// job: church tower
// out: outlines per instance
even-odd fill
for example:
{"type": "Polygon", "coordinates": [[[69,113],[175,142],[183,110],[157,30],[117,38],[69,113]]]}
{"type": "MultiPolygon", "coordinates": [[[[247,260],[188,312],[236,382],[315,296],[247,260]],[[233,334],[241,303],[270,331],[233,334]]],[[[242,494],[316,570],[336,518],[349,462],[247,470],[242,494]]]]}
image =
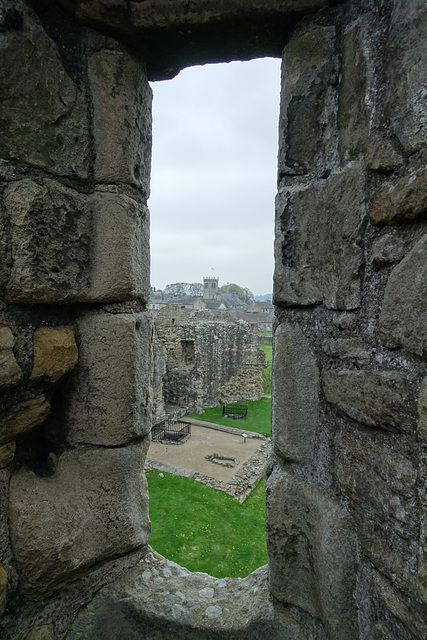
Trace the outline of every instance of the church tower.
{"type": "Polygon", "coordinates": [[[218,288],[219,278],[213,277],[203,277],[203,298],[210,300],[217,299],[218,295],[218,288]]]}

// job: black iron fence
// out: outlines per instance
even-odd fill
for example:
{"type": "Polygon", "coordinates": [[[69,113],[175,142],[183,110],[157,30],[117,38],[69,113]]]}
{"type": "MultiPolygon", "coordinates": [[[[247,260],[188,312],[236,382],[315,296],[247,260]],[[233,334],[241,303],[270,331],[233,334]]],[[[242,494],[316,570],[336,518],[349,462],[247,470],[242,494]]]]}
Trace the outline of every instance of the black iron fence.
{"type": "Polygon", "coordinates": [[[152,427],[152,441],[176,443],[180,443],[188,438],[191,434],[191,425],[183,422],[170,419],[168,419],[152,427]]]}
{"type": "Polygon", "coordinates": [[[232,404],[228,405],[223,405],[222,415],[230,418],[241,419],[246,419],[247,415],[248,409],[246,405],[238,404],[232,404]]]}

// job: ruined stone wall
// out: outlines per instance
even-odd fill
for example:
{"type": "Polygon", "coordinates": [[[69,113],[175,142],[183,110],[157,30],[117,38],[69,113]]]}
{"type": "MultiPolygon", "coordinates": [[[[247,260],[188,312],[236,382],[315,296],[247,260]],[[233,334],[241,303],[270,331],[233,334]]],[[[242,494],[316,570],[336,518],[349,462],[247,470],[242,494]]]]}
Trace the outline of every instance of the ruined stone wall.
{"type": "Polygon", "coordinates": [[[175,406],[185,412],[202,412],[205,408],[218,406],[219,404],[247,400],[257,400],[263,396],[262,373],[265,363],[265,354],[258,346],[258,337],[246,323],[229,320],[200,320],[196,317],[171,326],[159,317],[156,321],[156,333],[166,352],[166,373],[164,377],[164,398],[169,411],[175,406]]]}
{"type": "Polygon", "coordinates": [[[426,480],[427,396],[426,367],[426,126],[427,10],[424,0],[273,0],[237,0],[188,2],[135,2],[84,0],[33,1],[38,13],[19,0],[0,0],[0,364],[0,636],[6,640],[159,640],[223,640],[421,640],[426,637],[426,480]],[[151,92],[145,75],[167,77],[191,62],[249,57],[278,51],[284,46],[276,229],[274,298],[276,307],[273,384],[273,452],[267,490],[268,576],[264,567],[243,581],[192,574],[149,551],[148,495],[143,470],[152,413],[161,404],[156,388],[165,371],[151,363],[159,348],[146,307],[149,297],[148,215],[151,92]]]}
{"type": "Polygon", "coordinates": [[[284,49],[280,123],[279,178],[276,223],[274,297],[276,308],[273,374],[273,436],[275,459],[267,490],[270,592],[281,602],[296,605],[323,623],[329,638],[420,639],[427,635],[426,538],[425,382],[427,347],[427,148],[426,63],[427,6],[423,0],[345,3],[332,12],[302,21],[284,49]]]}

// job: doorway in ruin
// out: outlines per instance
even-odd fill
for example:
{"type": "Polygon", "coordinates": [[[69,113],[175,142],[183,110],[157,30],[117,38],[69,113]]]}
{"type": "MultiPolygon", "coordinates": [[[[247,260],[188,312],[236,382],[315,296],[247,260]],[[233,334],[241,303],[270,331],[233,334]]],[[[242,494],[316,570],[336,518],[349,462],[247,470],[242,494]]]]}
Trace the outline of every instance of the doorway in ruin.
{"type": "MultiPolygon", "coordinates": [[[[152,83],[153,95],[153,156],[150,199],[151,225],[151,285],[157,290],[176,282],[201,282],[204,276],[220,278],[219,286],[232,281],[258,295],[272,292],[274,222],[274,201],[276,193],[278,119],[280,88],[280,59],[267,58],[244,63],[240,62],[186,68],[173,80],[152,83]]],[[[194,345],[185,344],[182,350],[189,364],[194,360],[194,345]]],[[[248,568],[247,574],[257,567],[248,568]]],[[[178,558],[180,564],[186,563],[178,558]]]]}

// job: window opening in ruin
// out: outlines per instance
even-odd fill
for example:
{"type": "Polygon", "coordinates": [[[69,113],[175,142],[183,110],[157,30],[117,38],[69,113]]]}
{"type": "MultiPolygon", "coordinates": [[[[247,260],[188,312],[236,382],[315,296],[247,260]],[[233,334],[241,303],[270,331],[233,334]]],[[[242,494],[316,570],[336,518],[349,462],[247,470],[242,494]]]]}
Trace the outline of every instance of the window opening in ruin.
{"type": "MultiPolygon", "coordinates": [[[[181,414],[173,416],[178,420],[190,409],[196,393],[196,372],[192,372],[198,351],[195,341],[179,334],[182,318],[210,312],[220,286],[232,282],[259,295],[272,293],[274,208],[276,187],[277,129],[280,85],[280,60],[265,59],[243,63],[239,62],[184,69],[175,80],[153,83],[153,160],[150,205],[151,217],[152,281],[157,295],[167,284],[204,282],[204,295],[199,295],[197,306],[193,309],[183,297],[176,301],[180,307],[164,326],[174,329],[168,349],[182,354],[182,359],[168,358],[169,366],[175,365],[173,381],[164,374],[169,401],[178,388],[181,402],[186,395],[188,406],[180,402],[181,414]],[[185,378],[180,376],[179,365],[186,367],[185,378]]],[[[168,539],[176,539],[191,558],[187,563],[181,554],[176,556],[172,543],[159,549],[150,538],[150,544],[165,556],[193,570],[205,571],[219,577],[234,575],[242,577],[266,562],[266,555],[254,565],[238,559],[217,573],[204,562],[209,552],[207,545],[196,549],[193,532],[178,524],[179,515],[171,517],[177,527],[168,539]]],[[[204,524],[206,538],[224,538],[223,557],[233,557],[236,545],[250,556],[258,541],[265,546],[265,523],[261,517],[260,532],[253,535],[243,516],[238,516],[235,531],[222,536],[220,525],[232,509],[230,505],[220,516],[210,511],[204,524]]],[[[167,500],[159,497],[159,481],[174,494],[174,507],[178,510],[185,491],[174,486],[192,479],[186,478],[172,480],[163,472],[152,468],[149,479],[151,519],[155,528],[155,515],[167,500]]],[[[221,460],[224,455],[240,462],[241,456],[231,451],[221,452],[211,447],[202,452],[207,464],[229,473],[229,479],[234,478],[234,465],[213,464],[211,460],[221,460]]],[[[245,320],[261,331],[269,328],[257,324],[257,313],[227,308],[222,300],[221,311],[245,320]]],[[[207,359],[215,370],[225,365],[216,355],[220,352],[219,341],[207,341],[207,359]]],[[[167,447],[178,456],[175,466],[185,468],[190,466],[183,447],[167,447]]],[[[239,438],[240,450],[244,456],[255,443],[244,426],[246,435],[239,438]]],[[[201,483],[195,483],[206,494],[206,504],[200,505],[200,523],[211,499],[201,483]]],[[[235,506],[244,508],[250,504],[252,496],[241,506],[235,498],[227,496],[235,506]]],[[[249,454],[245,469],[250,478],[252,459],[249,454]]],[[[166,506],[161,515],[163,522],[172,515],[166,506]]],[[[236,351],[229,350],[221,359],[236,357],[236,351]]],[[[257,504],[260,513],[264,507],[264,495],[257,504]]],[[[151,305],[154,314],[160,316],[162,309],[151,305]]],[[[193,434],[186,445],[195,440],[197,427],[193,427],[193,434]]],[[[212,388],[212,381],[204,379],[206,386],[212,388]]],[[[231,401],[247,401],[246,396],[231,401]]],[[[190,501],[196,500],[194,487],[190,501]]],[[[149,459],[155,458],[150,447],[149,459]]]]}

